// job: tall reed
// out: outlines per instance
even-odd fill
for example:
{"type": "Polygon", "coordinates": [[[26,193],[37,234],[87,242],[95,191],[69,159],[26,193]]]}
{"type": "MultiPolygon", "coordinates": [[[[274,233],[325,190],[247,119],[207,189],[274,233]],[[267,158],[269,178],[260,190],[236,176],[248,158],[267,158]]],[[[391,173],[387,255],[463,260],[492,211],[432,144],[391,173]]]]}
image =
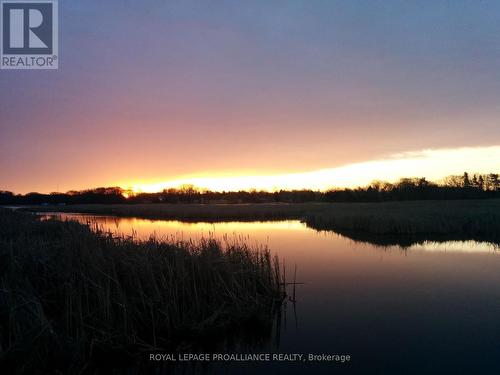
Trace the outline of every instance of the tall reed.
{"type": "Polygon", "coordinates": [[[229,332],[231,327],[271,322],[284,297],[284,288],[277,258],[273,258],[267,248],[254,249],[242,242],[205,239],[198,242],[166,241],[153,238],[143,241],[120,237],[73,222],[41,221],[29,214],[0,211],[0,359],[3,365],[20,372],[43,368],[69,368],[75,370],[97,353],[138,353],[142,351],[174,349],[180,345],[186,345],[204,335],[229,332]]]}

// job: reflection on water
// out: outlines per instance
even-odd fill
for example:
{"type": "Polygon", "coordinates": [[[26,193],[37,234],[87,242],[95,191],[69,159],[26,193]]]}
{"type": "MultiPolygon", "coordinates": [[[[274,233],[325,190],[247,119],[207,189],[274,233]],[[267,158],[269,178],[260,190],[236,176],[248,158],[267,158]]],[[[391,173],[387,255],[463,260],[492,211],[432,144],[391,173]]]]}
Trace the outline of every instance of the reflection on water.
{"type": "Polygon", "coordinates": [[[297,312],[289,307],[285,314],[287,325],[281,329],[279,351],[285,353],[343,353],[352,355],[352,363],[343,365],[329,363],[303,364],[271,363],[259,364],[234,364],[223,369],[229,373],[282,372],[299,374],[309,370],[315,373],[330,373],[335,369],[361,373],[500,373],[500,360],[498,354],[500,338],[500,258],[493,244],[470,241],[424,242],[403,248],[399,246],[375,246],[367,242],[358,242],[331,232],[318,232],[297,221],[269,222],[190,223],[62,214],[56,214],[64,219],[74,219],[82,222],[97,221],[104,230],[123,235],[132,235],[142,240],[151,236],[193,239],[210,236],[221,237],[225,235],[243,238],[251,244],[266,244],[286,262],[288,273],[297,264],[297,282],[303,282],[297,288],[297,312]]]}
{"type": "Polygon", "coordinates": [[[466,241],[422,241],[418,243],[404,246],[381,244],[376,241],[371,242],[367,239],[360,240],[337,234],[331,231],[317,231],[308,227],[305,223],[295,220],[259,222],[185,222],[174,220],[155,220],[136,218],[128,218],[82,214],[50,213],[41,213],[43,219],[54,218],[65,220],[74,220],[84,224],[97,223],[102,230],[123,236],[131,236],[140,240],[148,240],[151,236],[161,239],[190,239],[197,240],[208,237],[218,238],[232,236],[261,244],[266,243],[272,238],[273,242],[278,244],[278,250],[286,237],[294,236],[300,233],[307,233],[309,242],[314,236],[320,236],[350,239],[358,246],[363,242],[382,247],[387,251],[401,250],[402,246],[405,250],[414,251],[457,252],[483,252],[492,253],[499,249],[497,245],[488,242],[466,241]]]}

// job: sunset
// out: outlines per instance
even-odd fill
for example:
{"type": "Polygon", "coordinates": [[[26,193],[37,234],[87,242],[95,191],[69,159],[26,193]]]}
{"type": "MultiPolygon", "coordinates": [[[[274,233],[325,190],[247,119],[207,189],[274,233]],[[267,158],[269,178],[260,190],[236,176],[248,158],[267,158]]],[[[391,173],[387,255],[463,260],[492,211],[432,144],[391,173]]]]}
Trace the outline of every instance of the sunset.
{"type": "Polygon", "coordinates": [[[500,241],[500,3],[493,0],[472,1],[292,0],[269,1],[187,0],[0,0],[0,363],[1,374],[256,374],[392,374],[499,373],[500,241]]]}
{"type": "Polygon", "coordinates": [[[437,181],[448,175],[461,174],[463,170],[472,170],[483,173],[488,171],[500,169],[500,146],[434,150],[426,150],[396,154],[384,159],[345,165],[340,167],[307,172],[270,175],[239,175],[236,171],[232,175],[212,177],[209,173],[206,177],[190,177],[155,183],[118,183],[118,185],[128,188],[135,192],[156,192],[168,188],[176,188],[187,184],[214,191],[233,191],[257,189],[257,190],[276,191],[281,189],[296,190],[304,189],[325,190],[335,187],[353,187],[367,185],[383,176],[384,180],[392,182],[408,175],[409,171],[416,176],[426,176],[437,181]]]}

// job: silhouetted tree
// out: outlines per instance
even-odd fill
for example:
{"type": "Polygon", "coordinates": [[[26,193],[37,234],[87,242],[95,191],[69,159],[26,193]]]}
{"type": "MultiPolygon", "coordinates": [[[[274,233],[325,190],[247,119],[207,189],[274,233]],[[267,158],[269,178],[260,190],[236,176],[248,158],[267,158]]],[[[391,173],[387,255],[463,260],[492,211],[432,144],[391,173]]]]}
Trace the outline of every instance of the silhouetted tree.
{"type": "Polygon", "coordinates": [[[467,172],[464,172],[463,177],[463,185],[461,185],[465,188],[469,188],[471,185],[469,178],[469,176],[467,172]]]}
{"type": "Polygon", "coordinates": [[[392,183],[377,180],[365,187],[359,187],[355,189],[332,189],[325,192],[306,190],[281,190],[274,192],[252,190],[244,191],[215,192],[197,188],[192,185],[184,185],[179,188],[170,188],[157,193],[142,193],[134,194],[129,190],[124,190],[119,187],[101,187],[79,191],[69,191],[65,193],[54,192],[49,194],[42,194],[34,192],[23,195],[17,195],[9,191],[0,191],[0,205],[74,204],[101,203],[99,204],[128,203],[132,204],[139,203],[267,203],[272,202],[293,203],[326,201],[331,202],[367,202],[434,199],[471,199],[500,198],[500,183],[499,174],[494,173],[484,174],[473,174],[471,179],[467,171],[463,175],[449,176],[443,179],[441,184],[431,182],[423,177],[401,178],[398,182],[392,183]]]}

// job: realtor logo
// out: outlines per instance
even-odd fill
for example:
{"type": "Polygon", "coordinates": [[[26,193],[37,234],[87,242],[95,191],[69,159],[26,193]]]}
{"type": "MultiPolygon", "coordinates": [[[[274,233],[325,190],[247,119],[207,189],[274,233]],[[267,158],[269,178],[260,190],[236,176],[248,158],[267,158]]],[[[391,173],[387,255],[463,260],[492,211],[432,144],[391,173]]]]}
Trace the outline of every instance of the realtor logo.
{"type": "Polygon", "coordinates": [[[58,69],[58,15],[57,0],[31,0],[27,1],[7,0],[0,0],[1,37],[0,56],[0,69],[58,69]]]}

